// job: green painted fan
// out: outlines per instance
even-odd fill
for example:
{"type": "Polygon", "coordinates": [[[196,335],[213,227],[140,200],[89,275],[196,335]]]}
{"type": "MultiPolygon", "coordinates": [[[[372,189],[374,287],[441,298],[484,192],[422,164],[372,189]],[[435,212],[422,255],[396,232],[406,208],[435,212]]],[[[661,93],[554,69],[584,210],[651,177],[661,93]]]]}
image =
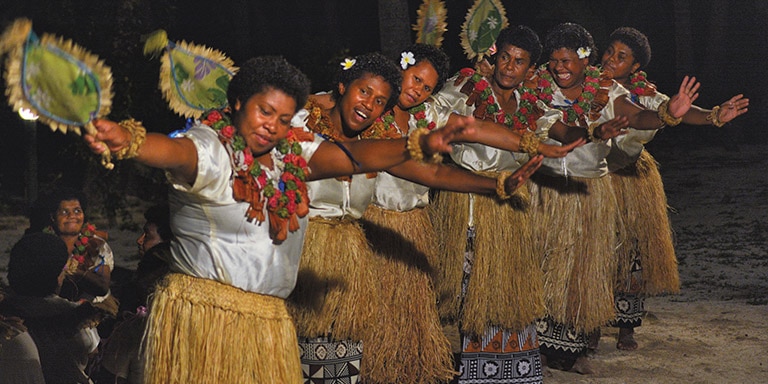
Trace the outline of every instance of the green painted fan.
{"type": "MultiPolygon", "coordinates": [[[[36,35],[32,29],[32,22],[27,19],[18,19],[9,26],[0,38],[0,53],[7,53],[4,76],[7,84],[6,93],[9,103],[16,112],[22,109],[29,109],[38,116],[40,121],[50,126],[52,130],[66,133],[71,130],[80,136],[82,128],[89,134],[97,133],[91,121],[109,114],[112,102],[112,78],[111,69],[99,58],[71,41],[50,34],[36,35]]],[[[102,164],[109,169],[113,168],[109,151],[102,155],[102,164]]]]}
{"type": "Polygon", "coordinates": [[[226,93],[230,80],[237,71],[232,60],[221,52],[204,46],[183,41],[173,42],[169,40],[165,31],[159,30],[145,38],[144,54],[155,55],[162,51],[159,86],[171,110],[184,117],[198,117],[205,111],[216,108],[224,108],[227,104],[226,93]]]}

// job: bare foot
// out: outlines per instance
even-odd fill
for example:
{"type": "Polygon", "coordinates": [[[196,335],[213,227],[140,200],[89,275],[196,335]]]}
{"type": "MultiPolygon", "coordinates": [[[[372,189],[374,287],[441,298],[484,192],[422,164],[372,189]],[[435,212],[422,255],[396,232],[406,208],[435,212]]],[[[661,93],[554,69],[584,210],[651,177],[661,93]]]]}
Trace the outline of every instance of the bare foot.
{"type": "Polygon", "coordinates": [[[619,328],[618,340],[616,345],[617,349],[627,351],[633,351],[637,349],[638,345],[634,338],[634,328],[619,328]]]}
{"type": "Polygon", "coordinates": [[[597,372],[592,365],[590,359],[586,356],[581,356],[576,359],[570,371],[578,373],[585,375],[591,374],[595,374],[597,372]]]}

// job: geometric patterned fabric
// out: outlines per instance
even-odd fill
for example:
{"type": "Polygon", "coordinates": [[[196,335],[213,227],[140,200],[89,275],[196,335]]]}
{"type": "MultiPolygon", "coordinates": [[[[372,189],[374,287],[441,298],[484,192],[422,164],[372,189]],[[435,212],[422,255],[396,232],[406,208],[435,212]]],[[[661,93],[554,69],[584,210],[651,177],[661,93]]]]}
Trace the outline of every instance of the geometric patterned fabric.
{"type": "Polygon", "coordinates": [[[354,341],[348,340],[340,341],[332,340],[326,337],[312,338],[299,338],[299,344],[304,384],[359,384],[359,379],[362,354],[362,341],[354,341]]]}

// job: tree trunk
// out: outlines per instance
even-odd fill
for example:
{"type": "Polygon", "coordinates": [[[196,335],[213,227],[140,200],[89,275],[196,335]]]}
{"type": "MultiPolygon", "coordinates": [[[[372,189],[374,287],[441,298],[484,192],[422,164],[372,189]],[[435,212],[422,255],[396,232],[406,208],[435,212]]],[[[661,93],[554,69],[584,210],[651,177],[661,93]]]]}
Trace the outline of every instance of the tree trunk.
{"type": "Polygon", "coordinates": [[[412,44],[410,20],[408,13],[408,5],[407,0],[378,0],[379,24],[381,52],[389,57],[394,58],[398,55],[400,51],[412,44]]]}

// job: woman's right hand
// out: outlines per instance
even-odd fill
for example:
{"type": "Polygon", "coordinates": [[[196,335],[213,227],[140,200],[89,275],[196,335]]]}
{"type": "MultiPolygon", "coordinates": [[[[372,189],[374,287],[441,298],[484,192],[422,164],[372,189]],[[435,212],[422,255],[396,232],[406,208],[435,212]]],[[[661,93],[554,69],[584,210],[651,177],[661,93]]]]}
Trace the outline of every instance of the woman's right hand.
{"type": "Polygon", "coordinates": [[[93,153],[100,154],[104,152],[107,148],[113,153],[129,145],[131,140],[131,135],[129,131],[122,127],[117,123],[113,121],[105,119],[94,119],[93,123],[97,131],[96,135],[85,134],[84,139],[93,153]]]}

